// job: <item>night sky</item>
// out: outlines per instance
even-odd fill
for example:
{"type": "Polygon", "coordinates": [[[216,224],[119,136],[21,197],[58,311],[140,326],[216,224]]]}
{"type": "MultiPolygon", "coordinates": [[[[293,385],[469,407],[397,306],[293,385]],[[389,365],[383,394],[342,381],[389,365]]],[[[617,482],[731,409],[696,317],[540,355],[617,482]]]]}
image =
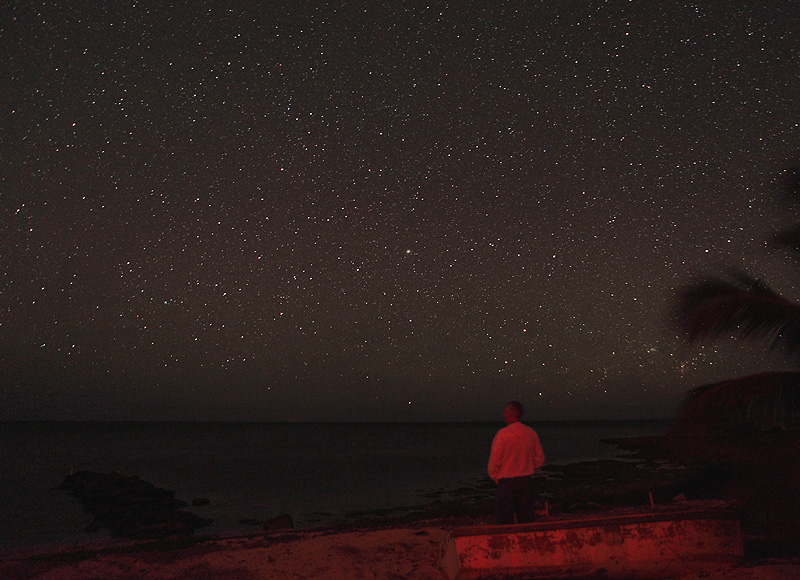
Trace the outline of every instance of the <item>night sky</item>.
{"type": "Polygon", "coordinates": [[[522,400],[531,420],[671,417],[682,395],[693,386],[744,374],[792,368],[789,360],[756,344],[722,340],[697,346],[684,343],[673,313],[678,292],[692,281],[738,269],[763,279],[787,297],[800,297],[800,270],[790,256],[765,244],[779,230],[800,220],[800,205],[788,201],[781,181],[800,160],[800,5],[794,1],[752,2],[538,1],[428,2],[49,2],[4,2],[0,12],[0,419],[289,420],[499,420],[506,399],[522,400]]]}

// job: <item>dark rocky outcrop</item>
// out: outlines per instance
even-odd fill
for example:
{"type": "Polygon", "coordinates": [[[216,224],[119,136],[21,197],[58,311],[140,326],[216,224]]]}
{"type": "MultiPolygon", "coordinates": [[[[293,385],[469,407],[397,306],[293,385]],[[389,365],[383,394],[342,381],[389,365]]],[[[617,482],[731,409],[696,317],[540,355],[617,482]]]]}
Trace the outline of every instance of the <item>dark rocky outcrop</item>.
{"type": "Polygon", "coordinates": [[[251,518],[246,518],[239,521],[240,524],[257,526],[261,526],[264,531],[272,531],[290,529],[294,528],[293,520],[290,514],[282,514],[267,520],[262,520],[251,518]]]}
{"type": "Polygon", "coordinates": [[[159,488],[135,476],[126,476],[116,472],[108,473],[98,473],[87,471],[80,471],[66,477],[58,488],[80,500],[86,512],[94,516],[94,521],[85,529],[91,532],[103,527],[108,529],[113,536],[134,539],[159,538],[176,535],[190,535],[196,529],[209,525],[212,521],[182,509],[187,503],[174,498],[175,492],[159,488]]]}
{"type": "Polygon", "coordinates": [[[292,529],[294,526],[292,517],[288,514],[282,514],[264,522],[263,527],[264,531],[269,531],[287,529],[292,529]]]}

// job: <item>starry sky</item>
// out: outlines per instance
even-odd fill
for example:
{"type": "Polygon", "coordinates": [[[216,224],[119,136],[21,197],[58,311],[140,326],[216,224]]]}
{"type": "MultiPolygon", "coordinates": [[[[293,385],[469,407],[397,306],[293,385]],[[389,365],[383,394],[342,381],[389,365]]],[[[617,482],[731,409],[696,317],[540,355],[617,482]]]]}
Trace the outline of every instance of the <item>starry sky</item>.
{"type": "Polygon", "coordinates": [[[758,345],[727,340],[686,345],[673,316],[677,293],[694,280],[742,269],[789,297],[800,296],[797,263],[765,242],[800,216],[780,183],[800,158],[797,70],[800,66],[800,8],[794,1],[664,2],[601,0],[442,2],[278,2],[8,1],[0,7],[0,419],[285,420],[494,420],[508,399],[520,399],[531,419],[671,418],[682,395],[693,386],[744,374],[791,368],[790,362],[758,345]]]}

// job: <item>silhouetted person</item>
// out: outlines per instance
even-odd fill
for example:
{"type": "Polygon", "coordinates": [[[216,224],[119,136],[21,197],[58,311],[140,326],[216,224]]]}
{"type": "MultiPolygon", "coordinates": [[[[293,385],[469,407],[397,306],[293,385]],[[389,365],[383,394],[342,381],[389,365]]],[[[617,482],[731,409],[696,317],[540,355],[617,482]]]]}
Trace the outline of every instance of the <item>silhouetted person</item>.
{"type": "Polygon", "coordinates": [[[503,415],[506,426],[498,431],[492,442],[488,470],[489,475],[497,484],[496,515],[498,525],[512,524],[517,523],[530,522],[534,520],[534,498],[532,488],[532,474],[543,465],[545,458],[537,433],[530,427],[522,423],[523,407],[519,402],[513,401],[506,404],[503,415]]]}

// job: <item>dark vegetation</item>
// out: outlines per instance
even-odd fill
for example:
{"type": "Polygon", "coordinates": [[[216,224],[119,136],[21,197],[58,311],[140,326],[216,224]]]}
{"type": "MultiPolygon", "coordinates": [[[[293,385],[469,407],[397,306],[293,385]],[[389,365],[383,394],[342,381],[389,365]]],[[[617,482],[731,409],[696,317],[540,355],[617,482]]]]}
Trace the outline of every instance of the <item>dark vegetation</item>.
{"type": "MultiPolygon", "coordinates": [[[[740,377],[698,387],[690,391],[683,400],[672,431],[661,443],[666,452],[689,466],[698,466],[706,475],[706,490],[722,497],[734,498],[741,503],[743,531],[766,552],[787,550],[796,555],[800,550],[800,377],[800,372],[773,372],[740,377]]],[[[768,348],[782,347],[789,358],[797,362],[800,354],[800,304],[779,294],[760,279],[744,272],[734,272],[726,279],[701,280],[685,288],[678,300],[677,319],[689,342],[736,338],[763,341],[768,348]]],[[[800,259],[800,228],[799,224],[777,233],[768,243],[770,248],[788,252],[796,260],[800,259]]],[[[785,196],[796,206],[800,193],[800,167],[796,164],[782,175],[785,196]]]]}
{"type": "MultiPolygon", "coordinates": [[[[800,362],[800,303],[782,296],[760,279],[745,272],[733,272],[725,279],[705,279],[689,285],[679,294],[676,314],[678,323],[690,343],[719,339],[739,338],[763,341],[768,348],[782,347],[790,358],[800,362]]],[[[688,393],[681,407],[681,423],[685,425],[688,419],[697,424],[708,423],[712,429],[722,428],[736,430],[749,429],[753,431],[800,430],[800,372],[777,372],[738,378],[714,384],[700,386],[688,393]]],[[[770,248],[788,252],[796,260],[800,260],[800,223],[774,235],[767,243],[770,248]]],[[[795,206],[800,194],[800,166],[795,166],[784,173],[783,184],[786,193],[795,206]]]]}

